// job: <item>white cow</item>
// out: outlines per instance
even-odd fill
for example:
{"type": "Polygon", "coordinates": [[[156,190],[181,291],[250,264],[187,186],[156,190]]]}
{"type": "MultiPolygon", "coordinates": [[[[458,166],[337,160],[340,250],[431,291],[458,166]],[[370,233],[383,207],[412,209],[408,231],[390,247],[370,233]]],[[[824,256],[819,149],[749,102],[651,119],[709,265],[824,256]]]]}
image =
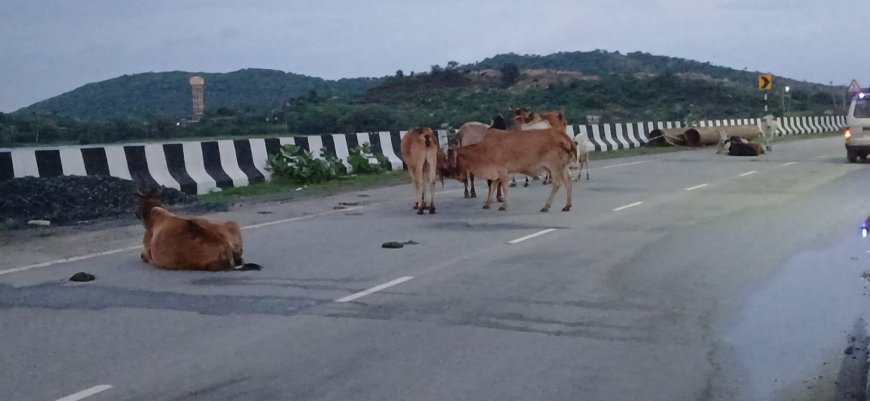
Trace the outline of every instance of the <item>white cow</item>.
{"type": "Polygon", "coordinates": [[[577,148],[577,154],[576,163],[574,163],[569,167],[572,171],[572,178],[576,181],[579,181],[584,165],[586,169],[586,180],[589,180],[589,142],[587,136],[583,133],[581,133],[576,135],[573,139],[577,148]],[[573,173],[575,169],[577,173],[573,173]]]}
{"type": "Polygon", "coordinates": [[[766,149],[766,150],[771,151],[772,147],[771,143],[773,138],[778,130],[781,130],[781,127],[778,121],[776,121],[773,115],[765,115],[759,122],[759,129],[761,133],[761,138],[762,142],[766,149]]]}

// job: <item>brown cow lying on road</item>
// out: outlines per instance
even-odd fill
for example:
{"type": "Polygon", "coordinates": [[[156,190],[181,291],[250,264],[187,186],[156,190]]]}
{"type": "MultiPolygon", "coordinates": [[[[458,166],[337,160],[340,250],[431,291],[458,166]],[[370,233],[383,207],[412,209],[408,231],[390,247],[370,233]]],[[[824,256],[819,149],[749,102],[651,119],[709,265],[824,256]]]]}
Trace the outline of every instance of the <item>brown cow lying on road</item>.
{"type": "Polygon", "coordinates": [[[193,270],[216,271],[231,270],[241,265],[241,270],[259,270],[259,264],[245,264],[242,255],[242,240],[238,224],[232,221],[219,223],[202,218],[194,218],[178,216],[163,208],[160,199],[160,190],[152,190],[145,193],[139,192],[140,203],[135,215],[142,221],[145,228],[143,243],[144,249],[141,255],[143,261],[161,268],[172,270],[193,270]]]}
{"type": "Polygon", "coordinates": [[[724,141],[720,146],[727,147],[728,154],[734,156],[758,156],[765,153],[765,152],[762,146],[756,143],[752,143],[745,139],[737,136],[731,136],[729,139],[724,141]]]}
{"type": "Polygon", "coordinates": [[[425,209],[429,209],[430,214],[436,214],[436,209],[434,203],[434,191],[436,175],[443,177],[447,171],[446,157],[438,144],[438,139],[431,129],[427,128],[411,128],[402,139],[400,145],[402,157],[406,165],[414,187],[415,195],[415,202],[414,207],[418,214],[423,214],[425,209]]]}
{"type": "MultiPolygon", "coordinates": [[[[567,167],[576,155],[575,143],[565,135],[551,129],[517,131],[489,130],[482,142],[473,145],[453,148],[449,153],[451,177],[460,177],[466,174],[473,174],[493,181],[484,208],[490,208],[492,201],[492,186],[507,182],[510,172],[536,176],[544,172],[550,172],[553,177],[553,185],[547,201],[541,211],[546,212],[551,206],[553,198],[560,187],[565,185],[567,194],[567,200],[563,211],[569,211],[572,205],[572,181],[567,167]]],[[[507,188],[503,188],[504,200],[499,210],[506,210],[508,206],[507,188]]]]}

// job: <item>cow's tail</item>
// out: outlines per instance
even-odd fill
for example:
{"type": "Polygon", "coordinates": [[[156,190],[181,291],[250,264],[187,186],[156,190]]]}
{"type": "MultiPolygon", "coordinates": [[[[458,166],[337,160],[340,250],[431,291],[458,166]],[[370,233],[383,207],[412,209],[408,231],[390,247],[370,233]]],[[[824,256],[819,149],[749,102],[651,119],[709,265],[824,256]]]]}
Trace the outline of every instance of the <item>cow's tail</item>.
{"type": "Polygon", "coordinates": [[[425,145],[427,148],[431,146],[431,139],[429,135],[425,135],[427,136],[424,136],[425,145]]]}

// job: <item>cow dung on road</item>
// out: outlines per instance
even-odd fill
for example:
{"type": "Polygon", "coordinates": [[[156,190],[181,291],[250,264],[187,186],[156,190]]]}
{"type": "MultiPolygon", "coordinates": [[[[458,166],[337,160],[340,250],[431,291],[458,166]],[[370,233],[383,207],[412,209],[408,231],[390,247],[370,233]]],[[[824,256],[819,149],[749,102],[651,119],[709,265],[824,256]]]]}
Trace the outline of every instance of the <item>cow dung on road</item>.
{"type": "Polygon", "coordinates": [[[406,245],[414,245],[418,244],[418,243],[412,240],[408,240],[410,241],[402,242],[386,242],[382,244],[382,248],[392,249],[396,249],[403,248],[405,244],[406,245]]]}
{"type": "Polygon", "coordinates": [[[75,274],[68,280],[75,282],[87,282],[94,281],[96,277],[92,274],[87,273],[83,272],[79,272],[75,274]]]}

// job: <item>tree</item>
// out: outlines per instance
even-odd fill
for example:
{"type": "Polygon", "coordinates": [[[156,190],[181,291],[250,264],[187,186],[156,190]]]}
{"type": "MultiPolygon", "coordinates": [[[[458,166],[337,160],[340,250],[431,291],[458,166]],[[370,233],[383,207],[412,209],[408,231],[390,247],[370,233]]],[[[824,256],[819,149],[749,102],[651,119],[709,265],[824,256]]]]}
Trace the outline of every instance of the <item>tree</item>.
{"type": "Polygon", "coordinates": [[[395,78],[400,79],[404,77],[404,72],[400,69],[398,70],[397,70],[395,74],[395,78]]]}
{"type": "Polygon", "coordinates": [[[443,71],[442,67],[439,66],[441,65],[436,64],[431,66],[430,72],[432,76],[435,76],[439,74],[443,71]]]}
{"type": "Polygon", "coordinates": [[[457,69],[459,65],[459,63],[455,61],[450,61],[447,63],[446,70],[449,71],[453,71],[457,69]]]}
{"type": "Polygon", "coordinates": [[[519,69],[516,64],[512,63],[508,63],[503,65],[500,71],[502,75],[501,80],[506,87],[514,84],[518,79],[520,74],[519,69]]]}

